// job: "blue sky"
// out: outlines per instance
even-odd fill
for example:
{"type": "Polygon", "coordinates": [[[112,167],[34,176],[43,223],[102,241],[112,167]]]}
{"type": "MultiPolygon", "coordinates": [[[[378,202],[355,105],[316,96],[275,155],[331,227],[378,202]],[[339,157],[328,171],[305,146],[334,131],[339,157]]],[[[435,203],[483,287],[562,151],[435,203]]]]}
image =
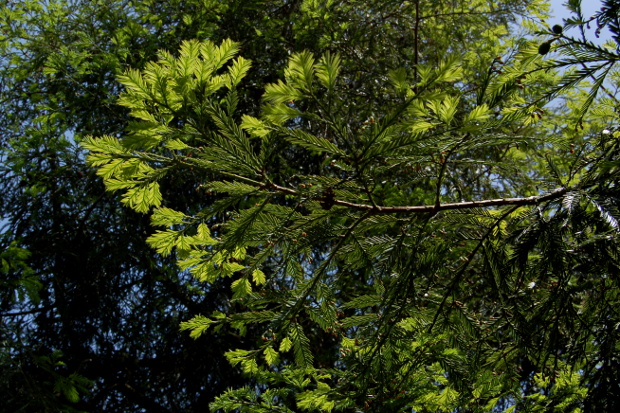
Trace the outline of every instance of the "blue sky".
{"type": "MultiPolygon", "coordinates": [[[[559,21],[563,18],[567,18],[569,14],[566,7],[562,5],[567,2],[564,0],[551,0],[552,10],[553,8],[551,15],[559,21]]],[[[600,10],[601,6],[601,0],[582,0],[582,8],[584,16],[587,17],[592,16],[596,11],[600,10]]]]}

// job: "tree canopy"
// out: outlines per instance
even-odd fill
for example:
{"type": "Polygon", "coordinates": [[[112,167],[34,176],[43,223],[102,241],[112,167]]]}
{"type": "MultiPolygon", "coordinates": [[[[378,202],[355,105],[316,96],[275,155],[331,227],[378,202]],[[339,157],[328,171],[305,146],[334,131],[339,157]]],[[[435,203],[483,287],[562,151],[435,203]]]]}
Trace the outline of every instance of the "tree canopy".
{"type": "Polygon", "coordinates": [[[579,1],[568,1],[573,18],[548,25],[546,1],[416,1],[156,1],[50,2],[9,3],[2,8],[2,213],[6,223],[2,236],[2,393],[7,395],[7,411],[204,411],[207,402],[212,411],[478,412],[499,411],[611,411],[620,404],[618,348],[618,162],[617,72],[620,3],[608,0],[594,17],[583,17],[579,1]],[[604,29],[613,35],[604,45],[591,42],[604,29]]]}

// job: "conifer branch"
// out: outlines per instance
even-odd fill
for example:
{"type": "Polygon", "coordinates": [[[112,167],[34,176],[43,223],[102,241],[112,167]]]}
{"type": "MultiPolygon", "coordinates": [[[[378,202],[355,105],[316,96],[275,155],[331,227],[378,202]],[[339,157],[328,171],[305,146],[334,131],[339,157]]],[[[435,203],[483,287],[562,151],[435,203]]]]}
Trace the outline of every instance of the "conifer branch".
{"type": "MultiPolygon", "coordinates": [[[[533,205],[557,199],[569,192],[569,188],[561,187],[549,193],[543,195],[517,198],[501,198],[485,200],[438,204],[434,205],[398,206],[383,206],[360,204],[334,199],[334,205],[339,205],[348,207],[359,210],[371,211],[375,213],[422,213],[437,212],[447,210],[481,208],[509,205],[533,205]]],[[[272,183],[268,186],[277,191],[292,195],[300,194],[295,190],[272,183]]]]}

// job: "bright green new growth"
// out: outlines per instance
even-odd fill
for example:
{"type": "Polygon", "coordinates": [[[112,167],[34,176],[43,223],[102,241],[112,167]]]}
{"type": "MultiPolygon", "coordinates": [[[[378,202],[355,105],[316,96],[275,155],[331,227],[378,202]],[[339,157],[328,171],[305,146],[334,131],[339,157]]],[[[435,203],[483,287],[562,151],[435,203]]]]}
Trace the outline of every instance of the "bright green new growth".
{"type": "MultiPolygon", "coordinates": [[[[82,146],[92,152],[89,158],[90,165],[100,166],[98,174],[103,177],[109,190],[126,190],[122,202],[140,212],[147,212],[151,206],[160,206],[162,199],[157,181],[165,174],[166,168],[155,169],[149,163],[158,163],[167,167],[184,161],[176,155],[170,158],[147,151],[162,146],[174,153],[190,148],[185,142],[187,138],[199,133],[192,124],[185,124],[180,130],[170,125],[183,111],[192,110],[192,106],[200,102],[199,109],[206,111],[222,110],[208,100],[215,99],[223,88],[230,91],[227,97],[227,110],[234,111],[237,100],[233,90],[246,74],[250,66],[250,62],[240,57],[233,61],[226,73],[218,74],[219,70],[232,59],[239,47],[230,40],[217,47],[210,43],[200,43],[196,41],[186,41],[181,48],[179,59],[174,59],[169,53],[161,52],[158,63],[150,63],[143,72],[131,70],[118,78],[128,91],[118,100],[120,104],[130,109],[132,116],[139,120],[130,125],[131,135],[121,143],[115,137],[89,138],[83,142],[82,146]],[[144,151],[137,152],[138,147],[144,151]]],[[[247,145],[247,141],[240,141],[239,145],[247,145]]],[[[209,162],[200,165],[206,168],[209,162]]]]}

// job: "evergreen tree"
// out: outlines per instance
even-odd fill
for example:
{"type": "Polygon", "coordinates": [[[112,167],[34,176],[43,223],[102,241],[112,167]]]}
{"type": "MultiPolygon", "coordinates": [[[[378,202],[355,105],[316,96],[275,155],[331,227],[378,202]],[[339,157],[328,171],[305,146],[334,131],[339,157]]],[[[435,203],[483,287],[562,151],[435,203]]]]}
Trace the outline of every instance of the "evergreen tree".
{"type": "MultiPolygon", "coordinates": [[[[16,395],[8,409],[34,408],[27,395],[45,395],[37,409],[68,410],[57,394],[85,410],[198,411],[219,394],[210,408],[225,411],[451,411],[612,409],[616,405],[617,243],[617,118],[609,71],[617,57],[613,48],[598,47],[571,35],[570,29],[585,27],[577,2],[569,2],[577,17],[559,30],[536,23],[546,8],[545,2],[428,2],[354,1],[150,2],[78,2],[75,10],[61,3],[8,5],[2,11],[8,32],[3,43],[4,178],[4,274],[2,312],[6,316],[3,389],[16,395]],[[509,36],[508,27],[521,13],[526,27],[540,35],[531,41],[509,36]],[[76,142],[89,151],[88,160],[110,191],[119,191],[125,210],[94,179],[76,142]],[[581,91],[576,84],[593,77],[593,87],[581,91]],[[177,332],[179,321],[197,342],[177,332]],[[559,99],[566,99],[566,107],[552,107],[559,99]],[[556,76],[555,68],[575,69],[556,76]],[[219,361],[224,353],[233,368],[219,361]],[[157,231],[148,228],[146,212],[157,231]]],[[[618,34],[615,2],[607,2],[596,20],[618,34]]]]}

